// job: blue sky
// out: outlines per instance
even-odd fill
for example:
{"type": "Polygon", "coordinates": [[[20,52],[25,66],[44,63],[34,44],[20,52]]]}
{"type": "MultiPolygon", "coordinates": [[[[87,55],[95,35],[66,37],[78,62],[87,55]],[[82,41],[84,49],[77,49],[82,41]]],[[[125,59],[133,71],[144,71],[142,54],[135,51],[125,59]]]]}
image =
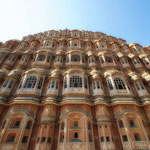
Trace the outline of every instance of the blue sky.
{"type": "Polygon", "coordinates": [[[20,39],[24,36],[30,34],[34,34],[36,33],[54,29],[56,30],[68,28],[69,29],[77,29],[82,30],[97,31],[105,33],[112,36],[119,37],[125,39],[129,43],[133,42],[141,44],[143,46],[150,45],[150,0],[1,0],[0,5],[0,19],[1,17],[0,26],[0,41],[4,42],[11,39],[20,39]]]}

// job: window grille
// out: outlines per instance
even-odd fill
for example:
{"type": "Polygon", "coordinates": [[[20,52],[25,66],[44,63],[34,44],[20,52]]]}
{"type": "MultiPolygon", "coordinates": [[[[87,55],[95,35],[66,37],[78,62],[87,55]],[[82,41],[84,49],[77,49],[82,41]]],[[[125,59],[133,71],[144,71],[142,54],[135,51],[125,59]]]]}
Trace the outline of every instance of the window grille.
{"type": "Polygon", "coordinates": [[[116,78],[115,77],[114,82],[116,89],[126,89],[125,85],[122,79],[118,78],[116,78]]]}
{"type": "Polygon", "coordinates": [[[75,121],[74,123],[74,127],[78,127],[78,121],[75,121]]]}
{"type": "Polygon", "coordinates": [[[101,142],[104,142],[104,137],[99,138],[101,139],[101,142]]]}
{"type": "Polygon", "coordinates": [[[91,56],[89,59],[89,63],[91,63],[91,56]]]}
{"type": "Polygon", "coordinates": [[[95,80],[93,83],[93,89],[96,89],[95,80]]]}
{"type": "Polygon", "coordinates": [[[79,62],[80,60],[80,56],[78,55],[72,55],[71,57],[71,61],[75,62],[79,62]]]}
{"type": "Polygon", "coordinates": [[[134,127],[136,127],[134,121],[135,120],[129,120],[129,124],[131,128],[134,127]]]}
{"type": "Polygon", "coordinates": [[[50,62],[50,56],[47,57],[47,62],[50,62]]]}
{"type": "Polygon", "coordinates": [[[66,60],[67,64],[69,61],[69,57],[67,55],[66,60]]]}
{"type": "Polygon", "coordinates": [[[100,61],[103,65],[104,61],[104,60],[101,56],[100,58],[100,61]]]}
{"type": "Polygon", "coordinates": [[[141,141],[139,134],[135,133],[134,135],[135,141],[141,141]]]}
{"type": "Polygon", "coordinates": [[[126,135],[123,135],[122,138],[124,142],[128,141],[128,139],[126,135]]]}
{"type": "Polygon", "coordinates": [[[110,78],[108,81],[107,79],[108,85],[110,90],[113,90],[113,86],[110,78]]]}
{"type": "Polygon", "coordinates": [[[43,81],[43,77],[42,76],[39,80],[38,85],[38,87],[36,88],[41,89],[43,81]]]}
{"type": "Polygon", "coordinates": [[[22,79],[19,85],[18,89],[21,89],[22,85],[22,79]]]}
{"type": "Polygon", "coordinates": [[[92,59],[92,63],[96,62],[95,61],[95,58],[94,57],[90,58],[92,59]]]}
{"type": "Polygon", "coordinates": [[[0,61],[2,61],[4,56],[2,53],[0,56],[0,61]]]}
{"type": "Polygon", "coordinates": [[[56,81],[56,89],[58,89],[58,81],[56,81]]]}
{"type": "Polygon", "coordinates": [[[110,63],[114,62],[113,61],[111,57],[106,57],[106,62],[110,63]]]}
{"type": "Polygon", "coordinates": [[[38,57],[38,61],[44,61],[45,59],[45,55],[41,55],[38,57]]]}
{"type": "Polygon", "coordinates": [[[64,82],[64,88],[67,88],[67,79],[65,79],[64,82]]]}
{"type": "Polygon", "coordinates": [[[4,84],[3,85],[3,89],[5,86],[6,88],[9,82],[9,80],[5,80],[4,84]]]}
{"type": "Polygon", "coordinates": [[[35,76],[31,76],[27,78],[24,85],[24,88],[34,88],[36,83],[37,79],[35,76]]]}
{"type": "Polygon", "coordinates": [[[85,60],[85,56],[82,56],[82,61],[84,64],[85,60]]]}
{"type": "Polygon", "coordinates": [[[138,83],[135,83],[136,89],[139,90],[140,90],[140,85],[139,87],[138,83]]]}
{"type": "Polygon", "coordinates": [[[98,80],[97,83],[97,89],[100,89],[100,84],[98,80]]]}
{"type": "Polygon", "coordinates": [[[88,83],[87,78],[84,78],[84,86],[87,90],[88,88],[88,83]]]}
{"type": "Polygon", "coordinates": [[[28,139],[28,136],[23,136],[22,143],[27,143],[28,139]]]}
{"type": "Polygon", "coordinates": [[[11,81],[9,84],[8,88],[12,88],[14,81],[11,81]]]}
{"type": "Polygon", "coordinates": [[[74,76],[70,78],[70,87],[82,87],[82,78],[81,78],[78,76],[74,76]]]}
{"type": "Polygon", "coordinates": [[[137,59],[137,58],[133,60],[133,63],[136,64],[140,64],[139,59],[137,59]]]}
{"type": "Polygon", "coordinates": [[[143,88],[144,90],[144,87],[143,83],[139,83],[142,90],[143,88]]]}
{"type": "Polygon", "coordinates": [[[123,122],[120,120],[119,122],[119,126],[120,128],[124,128],[123,122]]]}

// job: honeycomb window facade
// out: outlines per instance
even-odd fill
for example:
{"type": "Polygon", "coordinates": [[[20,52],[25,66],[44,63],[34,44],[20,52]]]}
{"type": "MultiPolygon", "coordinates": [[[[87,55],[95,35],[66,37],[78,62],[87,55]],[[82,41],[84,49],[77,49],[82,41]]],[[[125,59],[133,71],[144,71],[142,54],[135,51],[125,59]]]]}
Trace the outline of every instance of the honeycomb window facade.
{"type": "Polygon", "coordinates": [[[43,33],[39,33],[23,37],[21,41],[17,40],[10,40],[1,44],[0,51],[0,144],[0,149],[19,150],[73,150],[77,149],[82,150],[114,150],[118,149],[129,150],[133,150],[150,149],[150,74],[149,70],[150,66],[150,46],[143,47],[136,43],[127,44],[125,40],[107,35],[100,32],[83,31],[66,29],[58,31],[52,30],[43,33]]]}

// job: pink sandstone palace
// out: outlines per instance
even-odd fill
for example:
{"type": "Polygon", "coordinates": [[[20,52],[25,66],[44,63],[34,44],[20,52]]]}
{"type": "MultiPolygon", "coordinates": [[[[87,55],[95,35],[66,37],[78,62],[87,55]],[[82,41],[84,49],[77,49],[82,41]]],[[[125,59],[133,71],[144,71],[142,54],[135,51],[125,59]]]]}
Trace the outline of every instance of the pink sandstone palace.
{"type": "Polygon", "coordinates": [[[83,31],[66,29],[57,31],[53,30],[38,34],[25,36],[21,41],[17,40],[10,40],[4,43],[0,43],[0,150],[150,150],[150,46],[143,47],[135,43],[127,44],[125,40],[107,35],[100,32],[83,31]]]}

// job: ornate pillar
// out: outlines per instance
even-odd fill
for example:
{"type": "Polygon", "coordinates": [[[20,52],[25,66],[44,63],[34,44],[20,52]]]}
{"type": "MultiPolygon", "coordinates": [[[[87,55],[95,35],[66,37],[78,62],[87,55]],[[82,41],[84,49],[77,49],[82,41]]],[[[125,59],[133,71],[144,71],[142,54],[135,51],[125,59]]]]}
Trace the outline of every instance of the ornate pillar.
{"type": "MultiPolygon", "coordinates": [[[[43,130],[43,125],[41,125],[39,126],[40,130],[39,139],[37,149],[38,150],[40,145],[42,132],[43,130]],[[42,126],[42,127],[41,128],[41,126],[42,126]]],[[[39,130],[38,129],[38,131],[39,131],[39,130]]]]}
{"type": "Polygon", "coordinates": [[[28,136],[27,148],[28,149],[29,142],[31,137],[31,135],[33,128],[34,122],[33,122],[31,127],[29,137],[28,136]]]}
{"type": "Polygon", "coordinates": [[[86,145],[86,149],[89,150],[89,146],[88,133],[87,121],[87,117],[86,116],[84,117],[85,123],[85,132],[86,138],[85,136],[86,141],[85,139],[86,145]]]}
{"type": "Polygon", "coordinates": [[[122,148],[124,143],[123,142],[122,136],[119,125],[118,121],[117,120],[117,125],[119,133],[121,140],[122,146],[122,148]]]}
{"type": "Polygon", "coordinates": [[[104,141],[106,148],[106,150],[108,150],[108,147],[106,142],[106,138],[104,126],[105,125],[101,125],[103,133],[104,141]]]}
{"type": "Polygon", "coordinates": [[[92,141],[94,149],[95,147],[94,136],[93,131],[94,133],[93,128],[93,126],[91,122],[91,124],[92,136],[92,141]]]}
{"type": "Polygon", "coordinates": [[[133,149],[131,137],[130,139],[130,133],[129,128],[127,124],[127,121],[126,116],[123,116],[122,120],[124,125],[127,136],[130,144],[130,149],[132,150],[133,149]]]}
{"type": "Polygon", "coordinates": [[[66,150],[67,138],[67,129],[68,125],[67,127],[68,119],[64,119],[66,120],[63,122],[65,122],[64,133],[64,145],[63,150],[66,150]]]}
{"type": "Polygon", "coordinates": [[[150,144],[149,139],[146,132],[145,128],[143,127],[143,123],[142,123],[140,115],[139,117],[138,115],[137,119],[143,131],[147,141],[150,146],[150,144]]]}
{"type": "MultiPolygon", "coordinates": [[[[11,122],[12,118],[11,118],[10,117],[6,119],[7,121],[6,121],[5,127],[3,131],[1,131],[1,138],[0,138],[0,144],[2,141],[4,135],[5,135],[5,133],[7,130],[11,122]]],[[[1,130],[2,130],[2,129],[1,130]]]]}
{"type": "Polygon", "coordinates": [[[19,148],[20,146],[20,144],[22,140],[22,138],[24,134],[23,135],[24,132],[27,120],[27,116],[25,116],[21,125],[22,125],[22,126],[21,130],[20,135],[17,146],[16,147],[17,149],[21,149],[19,148]]]}

